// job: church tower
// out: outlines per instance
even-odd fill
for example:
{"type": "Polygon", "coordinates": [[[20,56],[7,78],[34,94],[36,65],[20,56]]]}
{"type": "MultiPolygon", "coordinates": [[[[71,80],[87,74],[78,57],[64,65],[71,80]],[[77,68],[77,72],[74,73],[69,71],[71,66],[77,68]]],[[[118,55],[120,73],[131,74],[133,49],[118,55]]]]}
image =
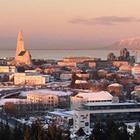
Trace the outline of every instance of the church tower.
{"type": "Polygon", "coordinates": [[[18,33],[17,42],[16,53],[16,57],[18,57],[18,56],[21,51],[25,51],[24,46],[23,35],[21,31],[18,33]]]}
{"type": "Polygon", "coordinates": [[[17,41],[17,45],[16,50],[15,60],[17,64],[22,64],[31,65],[31,56],[29,52],[30,51],[25,50],[24,46],[23,35],[21,31],[18,33],[17,41]]]}

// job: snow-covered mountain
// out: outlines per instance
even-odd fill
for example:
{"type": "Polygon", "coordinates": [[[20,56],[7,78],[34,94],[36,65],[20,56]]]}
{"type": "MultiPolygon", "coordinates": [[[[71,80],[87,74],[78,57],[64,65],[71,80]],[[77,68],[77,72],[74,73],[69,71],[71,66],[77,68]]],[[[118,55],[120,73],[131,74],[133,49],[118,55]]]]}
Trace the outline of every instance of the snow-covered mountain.
{"type": "Polygon", "coordinates": [[[108,47],[105,48],[107,49],[118,49],[125,48],[133,50],[140,50],[140,36],[138,37],[134,37],[123,39],[117,42],[116,42],[108,47]]]}

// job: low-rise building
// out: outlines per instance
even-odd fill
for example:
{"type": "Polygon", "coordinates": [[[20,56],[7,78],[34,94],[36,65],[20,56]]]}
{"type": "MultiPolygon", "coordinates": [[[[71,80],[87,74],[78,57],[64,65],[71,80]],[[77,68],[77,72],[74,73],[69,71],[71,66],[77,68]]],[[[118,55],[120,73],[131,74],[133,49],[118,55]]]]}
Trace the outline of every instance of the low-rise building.
{"type": "Polygon", "coordinates": [[[17,85],[43,85],[47,82],[49,81],[49,76],[47,75],[36,74],[30,73],[15,73],[14,76],[14,84],[17,85]]]}
{"type": "Polygon", "coordinates": [[[49,107],[56,107],[58,104],[58,96],[54,94],[51,94],[38,91],[31,91],[27,93],[27,100],[33,103],[38,103],[43,104],[49,107]]]}
{"type": "Polygon", "coordinates": [[[80,78],[84,79],[88,79],[89,77],[89,73],[76,73],[76,77],[77,76],[80,78]]]}
{"type": "Polygon", "coordinates": [[[91,58],[89,57],[64,57],[63,60],[58,61],[58,65],[63,66],[72,66],[76,67],[78,63],[81,63],[85,61],[91,60],[91,58]]]}
{"type": "Polygon", "coordinates": [[[60,75],[60,79],[63,81],[71,80],[72,78],[72,73],[70,72],[64,72],[66,73],[61,73],[60,75]]]}
{"type": "Polygon", "coordinates": [[[15,73],[16,71],[16,67],[14,66],[0,66],[0,73],[15,73]]]}
{"type": "Polygon", "coordinates": [[[114,84],[110,84],[108,87],[108,90],[109,92],[114,94],[114,96],[120,96],[122,94],[123,86],[121,84],[117,83],[112,83],[114,84]]]}
{"type": "Polygon", "coordinates": [[[112,65],[112,62],[107,60],[97,60],[96,63],[96,69],[99,69],[97,70],[102,69],[106,69],[104,68],[108,69],[107,68],[110,69],[111,69],[112,65]]]}
{"type": "Polygon", "coordinates": [[[44,89],[40,90],[36,90],[27,92],[27,100],[33,103],[38,103],[43,104],[50,108],[58,107],[62,107],[63,109],[63,107],[67,108],[69,106],[70,100],[69,102],[69,97],[72,93],[72,92],[56,91],[44,89]]]}
{"type": "Polygon", "coordinates": [[[129,61],[121,60],[113,60],[112,63],[114,66],[119,67],[123,65],[129,65],[128,62],[129,61]]]}
{"type": "Polygon", "coordinates": [[[135,64],[132,68],[132,74],[135,78],[139,78],[140,76],[140,64],[135,64]]]}
{"type": "Polygon", "coordinates": [[[131,74],[132,66],[128,65],[123,65],[119,67],[119,71],[124,72],[130,72],[131,74]]]}
{"type": "Polygon", "coordinates": [[[76,95],[71,97],[71,109],[79,109],[77,108],[81,107],[82,104],[88,102],[86,103],[90,102],[94,102],[92,103],[97,102],[111,102],[113,98],[113,97],[109,92],[105,91],[100,91],[96,92],[80,92],[76,95]]]}
{"type": "Polygon", "coordinates": [[[75,132],[79,130],[81,127],[85,132],[87,134],[89,134],[90,130],[90,113],[88,111],[84,110],[78,110],[78,109],[74,111],[73,118],[73,128],[75,132]]]}

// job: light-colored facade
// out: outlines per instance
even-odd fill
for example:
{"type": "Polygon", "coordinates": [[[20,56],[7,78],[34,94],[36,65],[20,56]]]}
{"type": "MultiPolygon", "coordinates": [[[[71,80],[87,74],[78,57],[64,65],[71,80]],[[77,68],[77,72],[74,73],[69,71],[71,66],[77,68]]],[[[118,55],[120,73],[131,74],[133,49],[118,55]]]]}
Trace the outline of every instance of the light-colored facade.
{"type": "Polygon", "coordinates": [[[95,68],[96,66],[96,62],[89,62],[89,67],[91,68],[95,68]]]}
{"type": "Polygon", "coordinates": [[[108,87],[108,91],[111,93],[112,91],[115,95],[113,96],[120,96],[122,92],[123,86],[121,84],[117,83],[112,83],[114,84],[110,84],[108,87]]]}
{"type": "Polygon", "coordinates": [[[46,78],[44,76],[40,75],[27,75],[25,80],[27,80],[25,82],[30,85],[44,85],[46,82],[46,78]]]}
{"type": "Polygon", "coordinates": [[[115,60],[111,62],[113,63],[113,65],[117,67],[119,67],[123,65],[129,65],[128,62],[128,61],[115,60]]]}
{"type": "Polygon", "coordinates": [[[81,128],[83,128],[83,130],[86,131],[84,132],[88,134],[90,131],[90,115],[89,111],[83,110],[76,110],[74,111],[73,120],[73,128],[75,132],[81,128]]]}
{"type": "Polygon", "coordinates": [[[26,79],[25,81],[26,77],[26,74],[24,73],[15,73],[14,76],[14,84],[17,85],[25,85],[26,81],[25,83],[26,79]]]}
{"type": "Polygon", "coordinates": [[[20,73],[15,73],[14,76],[14,84],[17,85],[43,85],[47,82],[46,78],[47,80],[47,77],[43,75],[40,75],[36,74],[38,75],[34,74],[36,75],[32,74],[20,73]]]}
{"type": "Polygon", "coordinates": [[[58,60],[58,65],[63,66],[72,66],[76,67],[78,63],[79,63],[90,60],[92,59],[89,57],[64,57],[63,60],[59,61],[58,60]]]}
{"type": "Polygon", "coordinates": [[[77,132],[80,128],[84,128],[83,129],[86,134],[90,134],[91,130],[91,127],[93,130],[94,125],[98,120],[102,121],[106,121],[110,119],[110,117],[115,121],[127,121],[138,120],[140,117],[139,118],[140,110],[140,104],[138,103],[128,103],[130,102],[119,103],[117,97],[114,97],[107,92],[105,91],[101,91],[103,92],[89,93],[90,92],[85,93],[81,93],[77,94],[73,104],[78,105],[75,109],[73,107],[72,112],[72,114],[67,113],[67,111],[63,112],[64,111],[50,113],[54,115],[55,119],[57,115],[61,121],[62,125],[65,123],[64,117],[68,119],[68,118],[72,118],[73,120],[73,133],[77,132]]]}
{"type": "Polygon", "coordinates": [[[132,66],[128,65],[123,65],[119,67],[119,70],[123,72],[131,72],[132,68],[132,66]]]}
{"type": "Polygon", "coordinates": [[[71,109],[74,110],[72,109],[77,109],[81,107],[82,107],[83,102],[84,103],[88,103],[88,102],[92,103],[97,102],[112,102],[113,97],[109,92],[105,91],[101,91],[97,92],[90,92],[84,93],[80,92],[76,95],[71,97],[71,109]]]}
{"type": "Polygon", "coordinates": [[[89,78],[89,73],[76,73],[76,74],[78,77],[86,79],[89,78]]]}
{"type": "Polygon", "coordinates": [[[16,71],[16,67],[14,66],[0,66],[0,73],[15,73],[16,71]]]}
{"type": "Polygon", "coordinates": [[[31,65],[32,64],[31,60],[31,56],[29,52],[30,51],[25,50],[24,45],[23,36],[22,32],[20,32],[18,33],[17,44],[16,51],[15,60],[16,64],[19,64],[17,65],[22,64],[31,65]]]}
{"type": "Polygon", "coordinates": [[[49,94],[44,93],[34,92],[28,92],[27,95],[27,100],[33,103],[39,103],[44,104],[50,107],[50,106],[53,107],[57,106],[58,104],[58,96],[56,95],[51,94],[47,93],[49,94]]]}
{"type": "Polygon", "coordinates": [[[140,64],[135,64],[133,68],[132,69],[132,73],[136,78],[139,77],[140,77],[140,64]]]}
{"type": "Polygon", "coordinates": [[[59,61],[57,62],[59,66],[71,66],[76,67],[77,65],[77,63],[75,62],[67,62],[63,61],[59,61]]]}
{"type": "Polygon", "coordinates": [[[65,62],[75,62],[79,63],[85,61],[91,60],[91,58],[89,57],[64,57],[63,60],[65,62]]]}
{"type": "Polygon", "coordinates": [[[35,103],[41,103],[47,105],[49,105],[51,107],[55,107],[59,105],[60,105],[61,100],[62,98],[60,97],[66,97],[71,95],[73,93],[69,92],[59,91],[55,91],[44,89],[40,90],[36,90],[27,92],[27,100],[32,102],[35,103]]]}

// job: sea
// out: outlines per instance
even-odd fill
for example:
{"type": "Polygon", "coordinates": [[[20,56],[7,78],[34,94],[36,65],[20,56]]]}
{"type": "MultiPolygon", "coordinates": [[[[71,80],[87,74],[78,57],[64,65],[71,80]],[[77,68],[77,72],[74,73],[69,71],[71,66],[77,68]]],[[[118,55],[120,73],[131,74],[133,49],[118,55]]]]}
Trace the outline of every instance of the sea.
{"type": "MultiPolygon", "coordinates": [[[[52,59],[59,60],[63,58],[63,57],[70,56],[87,56],[93,58],[100,58],[104,60],[106,60],[107,59],[107,55],[111,52],[112,52],[117,56],[119,56],[120,52],[120,50],[103,50],[99,49],[93,50],[45,50],[39,49],[41,50],[29,50],[33,59],[52,59]]],[[[0,58],[9,57],[14,57],[15,55],[15,50],[0,50],[0,58]]],[[[135,55],[136,57],[136,62],[140,62],[140,50],[136,51],[128,50],[130,51],[130,55],[135,55]]]]}

